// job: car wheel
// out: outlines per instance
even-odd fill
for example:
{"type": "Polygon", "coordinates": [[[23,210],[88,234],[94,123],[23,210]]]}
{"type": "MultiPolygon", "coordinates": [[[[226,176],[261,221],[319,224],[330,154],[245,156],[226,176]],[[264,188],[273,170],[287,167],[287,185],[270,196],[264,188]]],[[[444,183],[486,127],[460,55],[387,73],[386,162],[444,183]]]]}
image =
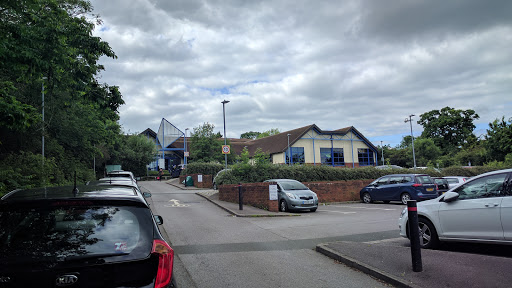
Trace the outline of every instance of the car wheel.
{"type": "Polygon", "coordinates": [[[364,203],[372,203],[372,199],[371,195],[367,192],[366,191],[363,195],[363,199],[362,199],[364,203]]]}
{"type": "Polygon", "coordinates": [[[280,202],[279,209],[282,212],[287,212],[288,210],[287,204],[285,200],[281,200],[280,202]]]}
{"type": "Polygon", "coordinates": [[[407,205],[407,201],[411,200],[410,194],[406,193],[402,193],[404,194],[401,194],[401,202],[405,205],[407,205]]]}
{"type": "Polygon", "coordinates": [[[317,209],[318,208],[314,208],[310,209],[311,212],[315,212],[317,209]]]}
{"type": "Polygon", "coordinates": [[[424,218],[419,218],[418,221],[419,230],[420,238],[420,244],[421,248],[428,249],[435,249],[439,244],[439,239],[435,228],[433,224],[428,220],[424,218]]]}

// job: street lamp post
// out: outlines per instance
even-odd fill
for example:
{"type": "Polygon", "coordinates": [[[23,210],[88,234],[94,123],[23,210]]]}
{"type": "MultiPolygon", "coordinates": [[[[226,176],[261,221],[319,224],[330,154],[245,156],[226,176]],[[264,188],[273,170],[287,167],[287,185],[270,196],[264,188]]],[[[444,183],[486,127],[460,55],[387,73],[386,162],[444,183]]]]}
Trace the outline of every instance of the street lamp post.
{"type": "Polygon", "coordinates": [[[42,77],[42,94],[42,161],[43,169],[44,169],[45,151],[45,146],[44,127],[45,122],[44,111],[45,102],[44,99],[44,80],[48,78],[46,77],[42,77]]]}
{"type": "MultiPolygon", "coordinates": [[[[227,145],[226,133],[226,129],[225,112],[225,104],[229,103],[230,101],[225,100],[221,102],[223,105],[223,112],[224,130],[224,145],[227,145]]],[[[225,155],[225,169],[227,169],[227,154],[223,154],[225,155]]]]}
{"type": "Polygon", "coordinates": [[[188,128],[185,129],[184,147],[184,160],[185,168],[187,164],[187,160],[188,156],[186,155],[187,151],[187,141],[186,143],[187,137],[187,131],[190,129],[188,128]]]}
{"type": "MultiPolygon", "coordinates": [[[[287,134],[288,142],[288,156],[289,162],[288,160],[288,165],[291,165],[291,161],[290,146],[290,139],[289,139],[291,135],[292,134],[287,134]]],[[[286,162],[286,159],[285,160],[286,162]]]]}
{"type": "Polygon", "coordinates": [[[383,143],[382,145],[383,141],[379,141],[381,142],[381,150],[382,152],[381,153],[382,165],[385,165],[384,160],[383,143]]]}
{"type": "Polygon", "coordinates": [[[416,115],[412,114],[410,114],[408,119],[406,118],[404,122],[406,123],[409,122],[410,124],[411,135],[412,141],[412,148],[413,156],[414,170],[416,170],[416,162],[415,155],[414,144],[414,140],[412,126],[412,117],[416,115]]]}

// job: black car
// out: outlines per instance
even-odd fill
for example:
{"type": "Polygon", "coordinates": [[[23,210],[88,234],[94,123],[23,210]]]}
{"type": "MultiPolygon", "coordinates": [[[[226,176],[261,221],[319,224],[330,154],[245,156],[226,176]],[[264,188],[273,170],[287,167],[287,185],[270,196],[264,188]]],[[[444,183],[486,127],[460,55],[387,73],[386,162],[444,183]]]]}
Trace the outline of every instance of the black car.
{"type": "Polygon", "coordinates": [[[443,194],[450,189],[449,185],[448,180],[442,177],[432,177],[432,178],[437,185],[438,187],[438,195],[442,195],[443,194]]]}
{"type": "Polygon", "coordinates": [[[55,187],[12,191],[0,199],[0,287],[172,287],[174,283],[172,271],[174,260],[174,252],[161,235],[157,225],[163,222],[162,217],[153,215],[142,195],[132,187],[104,186],[87,185],[76,187],[55,187]]]}

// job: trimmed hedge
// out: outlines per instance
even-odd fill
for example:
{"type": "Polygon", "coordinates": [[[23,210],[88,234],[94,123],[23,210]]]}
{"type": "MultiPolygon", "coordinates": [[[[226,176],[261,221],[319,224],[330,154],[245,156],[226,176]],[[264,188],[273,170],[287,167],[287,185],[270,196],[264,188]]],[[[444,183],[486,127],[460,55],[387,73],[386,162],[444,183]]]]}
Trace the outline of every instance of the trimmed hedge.
{"type": "Polygon", "coordinates": [[[218,185],[226,184],[249,183],[261,182],[270,179],[294,179],[301,182],[341,181],[346,180],[361,180],[376,179],[383,176],[393,174],[426,174],[433,177],[452,176],[466,176],[470,177],[499,169],[491,168],[493,167],[482,166],[470,168],[452,167],[444,169],[440,172],[434,169],[417,170],[415,171],[408,169],[396,169],[380,170],[373,167],[351,168],[338,168],[327,166],[302,166],[270,165],[257,166],[248,164],[238,164],[231,167],[233,170],[220,174],[217,180],[218,185]]]}

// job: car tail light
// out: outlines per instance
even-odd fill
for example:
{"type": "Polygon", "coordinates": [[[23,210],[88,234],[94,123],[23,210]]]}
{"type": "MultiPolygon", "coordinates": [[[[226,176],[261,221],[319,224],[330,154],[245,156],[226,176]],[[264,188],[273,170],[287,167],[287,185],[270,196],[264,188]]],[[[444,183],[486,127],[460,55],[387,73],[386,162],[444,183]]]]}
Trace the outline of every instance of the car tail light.
{"type": "Polygon", "coordinates": [[[161,240],[154,240],[153,244],[152,253],[157,254],[159,258],[158,269],[155,284],[155,288],[165,287],[171,282],[173,266],[174,254],[173,250],[165,241],[161,240]]]}
{"type": "Polygon", "coordinates": [[[439,187],[437,183],[435,184],[436,190],[440,190],[439,189],[438,187],[439,187]]]}
{"type": "Polygon", "coordinates": [[[412,187],[419,187],[424,186],[422,184],[418,183],[414,184],[413,183],[412,187]]]}

